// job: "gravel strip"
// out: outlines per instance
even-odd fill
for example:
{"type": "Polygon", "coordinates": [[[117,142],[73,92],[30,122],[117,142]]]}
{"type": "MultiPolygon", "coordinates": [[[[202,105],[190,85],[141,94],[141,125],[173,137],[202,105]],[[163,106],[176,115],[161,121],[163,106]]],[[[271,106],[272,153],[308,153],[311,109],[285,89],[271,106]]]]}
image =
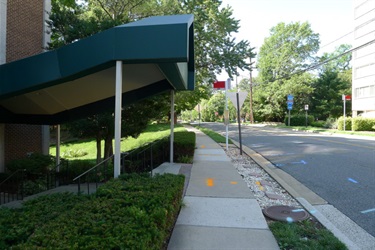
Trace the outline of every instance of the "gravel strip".
{"type": "Polygon", "coordinates": [[[243,179],[256,198],[259,204],[262,209],[266,207],[278,205],[282,205],[291,206],[299,208],[303,207],[297,201],[259,166],[249,157],[244,153],[240,156],[240,150],[235,146],[230,146],[227,151],[224,145],[223,149],[230,158],[231,158],[231,162],[243,179]]]}

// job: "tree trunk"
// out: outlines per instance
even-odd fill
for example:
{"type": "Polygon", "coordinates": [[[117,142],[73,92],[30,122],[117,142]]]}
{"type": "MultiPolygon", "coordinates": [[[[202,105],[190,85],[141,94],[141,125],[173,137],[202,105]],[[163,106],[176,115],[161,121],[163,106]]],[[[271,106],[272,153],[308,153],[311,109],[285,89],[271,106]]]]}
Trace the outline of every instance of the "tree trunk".
{"type": "Polygon", "coordinates": [[[97,164],[101,162],[101,136],[97,136],[96,141],[97,154],[96,161],[97,164]]]}

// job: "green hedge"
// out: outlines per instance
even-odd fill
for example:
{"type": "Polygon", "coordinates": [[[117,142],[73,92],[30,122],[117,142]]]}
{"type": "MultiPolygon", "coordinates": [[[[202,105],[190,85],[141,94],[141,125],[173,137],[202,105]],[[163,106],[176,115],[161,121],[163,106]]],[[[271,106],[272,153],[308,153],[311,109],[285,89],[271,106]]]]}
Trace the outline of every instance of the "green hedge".
{"type": "Polygon", "coordinates": [[[25,203],[23,208],[16,210],[0,208],[0,249],[137,249],[163,249],[169,237],[180,208],[184,181],[184,176],[167,174],[153,177],[132,174],[122,176],[118,179],[114,179],[99,187],[96,194],[90,196],[67,193],[54,194],[49,196],[43,196],[25,203]]]}
{"type": "MultiPolygon", "coordinates": [[[[352,130],[352,118],[350,117],[346,117],[345,120],[345,130],[350,130],[348,131],[352,130]]],[[[344,119],[345,118],[341,117],[337,120],[337,129],[340,130],[344,130],[343,126],[344,124],[344,119]]]]}
{"type": "MultiPolygon", "coordinates": [[[[305,126],[306,124],[306,115],[302,114],[299,114],[295,115],[291,115],[290,122],[290,126],[305,126]]],[[[312,115],[308,115],[307,120],[307,124],[308,126],[312,124],[314,121],[314,117],[312,115]]],[[[286,116],[284,120],[285,125],[288,125],[288,116],[286,116]]]]}
{"type": "MultiPolygon", "coordinates": [[[[353,117],[355,118],[347,117],[346,118],[346,130],[359,131],[375,131],[375,118],[353,117]]],[[[343,130],[343,117],[340,117],[338,120],[338,130],[343,130]]]]}
{"type": "Polygon", "coordinates": [[[356,117],[352,119],[352,130],[355,131],[375,131],[375,118],[368,118],[360,117],[356,117]]]}

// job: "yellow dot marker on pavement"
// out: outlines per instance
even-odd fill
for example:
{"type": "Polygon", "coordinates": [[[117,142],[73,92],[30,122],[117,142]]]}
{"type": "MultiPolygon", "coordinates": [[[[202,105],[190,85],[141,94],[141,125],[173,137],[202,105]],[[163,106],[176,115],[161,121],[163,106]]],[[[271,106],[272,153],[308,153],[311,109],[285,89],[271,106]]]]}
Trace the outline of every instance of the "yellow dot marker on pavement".
{"type": "Polygon", "coordinates": [[[207,178],[206,181],[206,185],[210,187],[214,186],[214,179],[210,178],[207,178]]]}
{"type": "Polygon", "coordinates": [[[232,181],[229,183],[233,185],[238,184],[238,182],[232,181]]]}
{"type": "Polygon", "coordinates": [[[201,145],[200,148],[205,148],[205,145],[201,145]]]}

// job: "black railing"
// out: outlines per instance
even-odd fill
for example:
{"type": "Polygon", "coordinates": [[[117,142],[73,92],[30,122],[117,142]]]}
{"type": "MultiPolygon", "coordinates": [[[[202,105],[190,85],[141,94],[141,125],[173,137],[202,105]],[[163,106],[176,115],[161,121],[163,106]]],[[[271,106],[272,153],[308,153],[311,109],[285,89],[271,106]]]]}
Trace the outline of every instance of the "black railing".
{"type": "Polygon", "coordinates": [[[58,165],[47,173],[47,189],[51,189],[59,186],[71,184],[74,176],[72,175],[72,171],[68,171],[70,170],[69,161],[64,159],[61,159],[61,161],[59,165],[58,165]]]}
{"type": "Polygon", "coordinates": [[[22,200],[24,197],[23,182],[24,184],[25,172],[26,170],[22,169],[18,169],[8,177],[0,183],[0,205],[3,204],[13,201],[18,200],[22,200]]]}
{"type": "Polygon", "coordinates": [[[129,152],[121,153],[121,173],[137,173],[150,172],[152,175],[152,170],[156,167],[168,160],[169,154],[169,145],[167,139],[163,139],[156,141],[129,152]]]}
{"type": "Polygon", "coordinates": [[[110,167],[114,165],[110,164],[110,160],[115,156],[113,155],[91,168],[86,171],[73,179],[73,182],[76,182],[78,185],[78,194],[82,193],[81,192],[81,183],[83,186],[85,182],[87,186],[87,194],[90,194],[90,184],[94,184],[95,185],[95,189],[100,185],[98,184],[103,183],[107,181],[112,177],[111,173],[113,168],[112,167],[110,167]]]}

